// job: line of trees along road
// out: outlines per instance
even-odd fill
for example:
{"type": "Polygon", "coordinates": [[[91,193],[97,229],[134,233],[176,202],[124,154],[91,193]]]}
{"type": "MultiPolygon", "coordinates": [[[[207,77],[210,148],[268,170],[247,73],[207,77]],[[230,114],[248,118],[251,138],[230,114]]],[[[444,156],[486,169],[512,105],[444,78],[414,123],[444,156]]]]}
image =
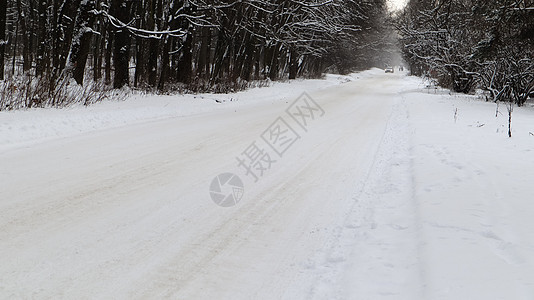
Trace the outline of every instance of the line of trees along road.
{"type": "Polygon", "coordinates": [[[254,80],[305,77],[317,77],[326,69],[342,72],[378,65],[385,55],[382,49],[390,42],[382,38],[388,29],[384,22],[388,15],[385,0],[231,0],[224,1],[198,0],[3,0],[0,5],[0,73],[2,77],[31,76],[47,83],[49,93],[61,85],[61,80],[72,79],[81,86],[89,80],[120,88],[126,85],[148,90],[165,90],[178,83],[193,91],[209,90],[222,92],[239,88],[240,84],[254,80]]]}
{"type": "Polygon", "coordinates": [[[416,75],[426,75],[437,79],[440,85],[451,88],[455,91],[467,93],[478,87],[486,90],[490,95],[489,99],[496,101],[505,101],[522,105],[534,91],[534,0],[410,0],[405,10],[397,16],[396,25],[400,33],[404,59],[409,63],[412,73],[416,75]]]}

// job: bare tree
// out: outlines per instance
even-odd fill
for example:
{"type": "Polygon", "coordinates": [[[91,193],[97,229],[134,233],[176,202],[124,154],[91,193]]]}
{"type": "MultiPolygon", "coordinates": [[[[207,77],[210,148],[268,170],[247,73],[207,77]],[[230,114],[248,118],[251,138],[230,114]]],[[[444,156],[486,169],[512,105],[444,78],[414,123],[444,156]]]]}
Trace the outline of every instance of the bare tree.
{"type": "MultiPolygon", "coordinates": [[[[120,88],[126,85],[129,85],[129,66],[130,44],[130,36],[126,27],[122,26],[114,29],[114,49],[113,53],[114,69],[114,79],[113,88],[120,88]]],[[[126,0],[118,0],[116,1],[112,1],[111,12],[118,18],[116,19],[124,24],[129,23],[130,6],[131,2],[126,0]]]]}
{"type": "Polygon", "coordinates": [[[84,74],[88,55],[89,55],[93,35],[95,34],[92,28],[94,22],[95,16],[94,12],[95,8],[93,1],[82,2],[79,11],[79,15],[76,20],[75,35],[71,47],[70,59],[73,66],[73,77],[78,84],[83,85],[84,74]]]}
{"type": "Polygon", "coordinates": [[[0,4],[0,80],[4,80],[4,70],[5,48],[6,43],[7,45],[5,30],[6,32],[6,25],[7,1],[1,1],[0,4]]]}
{"type": "MultiPolygon", "coordinates": [[[[48,86],[40,97],[55,97],[65,89],[71,77],[80,85],[87,86],[104,78],[103,84],[115,88],[129,85],[131,78],[136,88],[165,91],[177,87],[181,90],[226,92],[246,88],[250,81],[257,80],[319,76],[326,70],[344,72],[377,64],[385,44],[381,38],[387,32],[385,0],[313,0],[307,1],[285,0],[48,0],[13,0],[0,3],[1,27],[0,55],[11,58],[14,76],[21,75],[15,71],[18,59],[22,58],[23,73],[37,76],[40,86],[48,86]],[[6,24],[11,26],[10,38],[6,38],[6,24]],[[84,76],[91,71],[92,77],[84,76]]],[[[41,99],[39,103],[59,104],[41,99]]]]}
{"type": "Polygon", "coordinates": [[[409,63],[413,74],[435,77],[440,84],[459,92],[467,93],[477,86],[490,92],[493,101],[510,101],[518,105],[522,105],[534,88],[534,16],[532,12],[533,1],[500,0],[489,2],[481,0],[440,0],[431,2],[418,0],[411,0],[403,13],[397,20],[397,27],[401,35],[405,58],[409,63]]]}

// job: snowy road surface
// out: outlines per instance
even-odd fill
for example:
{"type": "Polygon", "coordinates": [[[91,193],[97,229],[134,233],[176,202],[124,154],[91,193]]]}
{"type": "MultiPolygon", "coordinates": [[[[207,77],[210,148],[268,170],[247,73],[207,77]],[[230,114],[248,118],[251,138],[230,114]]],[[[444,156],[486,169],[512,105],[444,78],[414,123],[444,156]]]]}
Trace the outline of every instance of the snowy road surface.
{"type": "Polygon", "coordinates": [[[488,103],[455,98],[438,91],[430,93],[414,78],[372,70],[356,81],[308,92],[324,111],[302,129],[284,113],[295,98],[279,101],[259,101],[251,105],[232,105],[201,114],[148,121],[0,149],[0,299],[82,299],[534,299],[534,247],[532,190],[533,138],[521,130],[528,127],[526,120],[534,115],[530,109],[517,109],[516,139],[508,140],[502,127],[505,117],[494,119],[495,107],[488,103]],[[271,152],[274,161],[256,182],[236,160],[278,118],[283,116],[301,137],[280,157],[271,152]],[[214,176],[226,172],[236,173],[244,182],[244,197],[235,207],[221,208],[210,199],[209,186],[214,176]]]}

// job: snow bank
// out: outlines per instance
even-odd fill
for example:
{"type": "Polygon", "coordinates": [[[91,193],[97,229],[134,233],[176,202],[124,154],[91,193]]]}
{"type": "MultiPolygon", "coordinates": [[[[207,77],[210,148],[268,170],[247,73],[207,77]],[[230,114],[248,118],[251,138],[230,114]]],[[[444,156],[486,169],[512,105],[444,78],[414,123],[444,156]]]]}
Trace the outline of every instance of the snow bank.
{"type": "Polygon", "coordinates": [[[355,80],[360,75],[354,74],[347,76],[328,74],[321,80],[296,80],[285,82],[274,82],[271,87],[257,88],[231,94],[192,94],[168,96],[156,95],[134,95],[123,101],[106,101],[87,107],[81,105],[60,109],[32,109],[0,112],[0,148],[23,146],[45,141],[51,139],[67,137],[83,133],[167,118],[181,117],[220,110],[236,110],[250,105],[267,104],[279,101],[287,101],[295,98],[304,91],[312,91],[355,80]]]}
{"type": "Polygon", "coordinates": [[[508,138],[508,117],[505,105],[501,105],[496,113],[496,104],[487,102],[476,96],[452,94],[445,90],[413,89],[402,94],[409,115],[409,121],[413,129],[411,155],[412,159],[414,195],[420,220],[421,260],[426,262],[422,272],[426,299],[534,299],[534,234],[532,230],[534,210],[532,182],[534,178],[532,167],[534,163],[534,126],[532,122],[534,111],[532,107],[514,108],[512,124],[512,138],[508,138]]]}

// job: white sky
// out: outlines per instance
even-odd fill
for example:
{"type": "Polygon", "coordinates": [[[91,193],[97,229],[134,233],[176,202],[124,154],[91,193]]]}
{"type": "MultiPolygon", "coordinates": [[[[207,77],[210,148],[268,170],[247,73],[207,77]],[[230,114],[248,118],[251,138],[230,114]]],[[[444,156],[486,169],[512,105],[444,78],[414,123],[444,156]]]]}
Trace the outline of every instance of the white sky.
{"type": "Polygon", "coordinates": [[[402,9],[406,4],[409,1],[407,0],[388,0],[388,6],[390,10],[394,11],[402,9]]]}

